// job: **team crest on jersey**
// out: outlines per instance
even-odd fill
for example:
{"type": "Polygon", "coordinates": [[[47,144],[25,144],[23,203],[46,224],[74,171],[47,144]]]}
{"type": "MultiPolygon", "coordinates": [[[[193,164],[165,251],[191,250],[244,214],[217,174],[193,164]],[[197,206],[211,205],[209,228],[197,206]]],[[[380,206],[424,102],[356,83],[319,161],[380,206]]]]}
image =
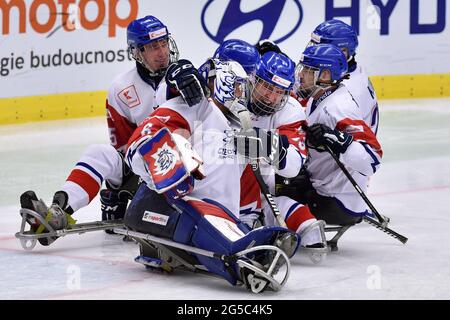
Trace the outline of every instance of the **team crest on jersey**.
{"type": "Polygon", "coordinates": [[[118,98],[125,104],[130,108],[133,108],[141,104],[137,91],[134,85],[132,85],[122,90],[118,93],[118,98]]]}
{"type": "Polygon", "coordinates": [[[179,159],[179,155],[175,150],[168,146],[167,142],[160,148],[158,148],[156,152],[151,157],[155,159],[155,172],[154,170],[155,175],[164,175],[174,168],[176,163],[179,159]]]}

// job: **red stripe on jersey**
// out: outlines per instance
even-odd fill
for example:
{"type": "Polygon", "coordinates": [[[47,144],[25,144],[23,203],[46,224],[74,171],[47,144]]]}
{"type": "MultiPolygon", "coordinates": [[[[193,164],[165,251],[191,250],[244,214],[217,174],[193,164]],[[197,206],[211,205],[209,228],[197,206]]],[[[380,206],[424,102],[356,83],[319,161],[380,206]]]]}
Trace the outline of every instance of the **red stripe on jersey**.
{"type": "Polygon", "coordinates": [[[308,206],[304,206],[302,205],[289,215],[288,219],[286,220],[286,224],[289,229],[295,232],[296,232],[301,224],[306,221],[310,219],[314,219],[315,218],[310,211],[308,206]]]}
{"type": "Polygon", "coordinates": [[[114,107],[109,104],[107,99],[106,103],[107,115],[107,122],[111,141],[111,145],[117,149],[121,149],[121,148],[126,146],[127,142],[133,133],[136,128],[136,124],[130,122],[127,118],[120,115],[114,107]]]}
{"type": "Polygon", "coordinates": [[[306,106],[308,102],[309,98],[304,99],[302,98],[298,95],[292,91],[290,92],[290,96],[296,100],[300,103],[302,107],[306,107],[306,106]]]}
{"type": "Polygon", "coordinates": [[[257,203],[257,209],[261,209],[261,198],[260,187],[252,170],[250,166],[251,165],[247,165],[240,179],[241,192],[240,199],[240,208],[244,207],[252,203],[257,203]]]}
{"type": "Polygon", "coordinates": [[[164,127],[169,129],[172,133],[175,132],[185,137],[185,138],[189,138],[190,134],[190,127],[188,122],[177,112],[167,108],[159,107],[150,116],[145,119],[142,123],[134,132],[128,142],[128,145],[146,135],[152,135],[164,127]]]}
{"type": "Polygon", "coordinates": [[[383,153],[381,146],[377,139],[375,135],[365,122],[362,120],[357,120],[346,118],[337,123],[336,128],[340,131],[344,131],[352,135],[355,140],[367,143],[381,158],[383,153]]]}
{"type": "Polygon", "coordinates": [[[231,218],[224,210],[219,207],[209,203],[203,201],[197,200],[188,200],[187,203],[189,204],[197,210],[202,216],[210,215],[222,218],[230,221],[234,223],[235,223],[234,219],[231,218]]]}
{"type": "Polygon", "coordinates": [[[93,178],[87,173],[83,171],[78,169],[74,169],[70,174],[67,180],[77,184],[88,194],[89,198],[89,202],[91,202],[93,198],[97,195],[100,189],[101,185],[93,178]]]}
{"type": "Polygon", "coordinates": [[[307,156],[307,151],[305,141],[306,136],[303,130],[301,129],[302,125],[307,125],[306,120],[302,120],[289,124],[283,125],[277,128],[280,134],[286,135],[290,144],[293,146],[305,157],[307,156]]]}

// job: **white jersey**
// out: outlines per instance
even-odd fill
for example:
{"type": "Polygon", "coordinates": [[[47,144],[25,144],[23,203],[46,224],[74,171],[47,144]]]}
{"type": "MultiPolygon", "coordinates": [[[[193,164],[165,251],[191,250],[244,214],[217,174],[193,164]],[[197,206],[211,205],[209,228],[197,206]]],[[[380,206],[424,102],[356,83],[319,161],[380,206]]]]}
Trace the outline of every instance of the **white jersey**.
{"type": "Polygon", "coordinates": [[[129,71],[122,73],[115,78],[109,90],[106,107],[111,144],[119,151],[125,151],[126,145],[133,132],[140,123],[153,112],[156,107],[169,99],[169,90],[163,77],[157,84],[150,80],[144,81],[138,72],[136,67],[129,71]]]}
{"type": "Polygon", "coordinates": [[[375,91],[371,82],[367,75],[361,66],[357,66],[355,70],[350,73],[350,78],[343,81],[343,83],[347,88],[356,103],[360,109],[362,118],[375,134],[376,135],[378,130],[379,118],[379,114],[377,98],[375,91]]]}
{"type": "MultiPolygon", "coordinates": [[[[137,129],[130,140],[130,145],[127,154],[133,154],[133,141],[137,141],[146,134],[152,135],[157,132],[160,128],[165,127],[171,131],[186,136],[190,136],[192,146],[204,161],[203,167],[207,176],[202,180],[196,180],[193,189],[189,196],[201,199],[209,199],[217,202],[224,206],[238,217],[240,200],[240,178],[245,165],[241,163],[235,153],[232,129],[232,125],[219,108],[209,99],[204,99],[198,104],[192,108],[188,107],[181,97],[177,97],[168,101],[162,105],[148,118],[137,129]],[[151,129],[148,133],[144,128],[151,129]]],[[[135,172],[145,180],[145,173],[135,172]]],[[[132,165],[133,170],[139,166],[132,165]]]]}
{"type": "MultiPolygon", "coordinates": [[[[380,166],[382,153],[381,147],[375,135],[365,122],[360,109],[345,85],[341,85],[334,91],[328,91],[317,100],[309,99],[306,110],[308,125],[319,123],[324,124],[331,128],[346,132],[352,135],[354,140],[345,153],[340,155],[340,161],[344,164],[364,192],[367,188],[368,177],[375,173],[380,166]]],[[[359,213],[366,212],[367,208],[365,203],[333,159],[329,153],[309,149],[310,156],[306,164],[306,168],[310,175],[313,186],[320,195],[336,198],[349,213],[359,213]]]]}
{"type": "MultiPolygon", "coordinates": [[[[280,170],[276,170],[271,166],[261,164],[261,172],[265,181],[268,186],[270,191],[274,194],[275,184],[275,173],[288,178],[297,176],[307,156],[304,140],[304,133],[300,130],[302,125],[306,123],[306,116],[304,110],[296,99],[290,97],[284,108],[269,116],[256,116],[251,114],[252,123],[254,127],[270,130],[278,130],[279,134],[287,135],[290,144],[286,158],[286,165],[280,170]]],[[[248,165],[241,179],[241,215],[249,214],[253,212],[259,212],[261,209],[261,196],[259,186],[250,167],[248,165]]]]}
{"type": "Polygon", "coordinates": [[[304,136],[301,130],[301,126],[306,123],[306,116],[304,111],[299,102],[290,96],[284,108],[269,116],[259,116],[251,115],[252,121],[254,127],[270,130],[278,129],[280,135],[282,134],[287,136],[290,144],[286,159],[286,167],[276,171],[276,173],[284,177],[291,178],[297,176],[302,166],[304,158],[306,155],[304,140],[304,136]]]}

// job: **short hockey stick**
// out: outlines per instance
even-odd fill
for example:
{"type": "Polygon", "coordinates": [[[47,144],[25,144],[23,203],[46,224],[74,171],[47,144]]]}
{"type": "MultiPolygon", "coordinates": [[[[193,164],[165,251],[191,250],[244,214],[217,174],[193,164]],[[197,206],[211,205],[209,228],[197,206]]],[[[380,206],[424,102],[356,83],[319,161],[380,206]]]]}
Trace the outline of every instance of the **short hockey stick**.
{"type": "Polygon", "coordinates": [[[328,146],[325,146],[326,150],[332,157],[336,163],[351,183],[358,193],[366,203],[372,211],[375,214],[379,221],[376,221],[366,216],[364,216],[363,220],[383,231],[389,235],[397,239],[404,244],[407,242],[408,238],[405,237],[399,234],[387,227],[388,222],[378,211],[373,205],[365,194],[342,163],[341,162],[328,146]]]}
{"type": "MultiPolygon", "coordinates": [[[[251,167],[257,181],[260,187],[262,193],[268,203],[273,214],[278,223],[281,227],[288,228],[274,200],[272,195],[261,174],[258,160],[256,160],[251,162],[251,167]]],[[[237,112],[241,123],[241,127],[244,129],[249,129],[253,128],[249,112],[246,108],[237,112]]]]}

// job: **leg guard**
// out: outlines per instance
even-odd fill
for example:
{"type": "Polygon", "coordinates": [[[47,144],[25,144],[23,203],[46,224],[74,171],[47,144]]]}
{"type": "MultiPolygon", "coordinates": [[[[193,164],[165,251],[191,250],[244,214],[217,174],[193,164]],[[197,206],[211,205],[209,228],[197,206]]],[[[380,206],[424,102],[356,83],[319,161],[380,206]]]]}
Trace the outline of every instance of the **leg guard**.
{"type": "MultiPolygon", "coordinates": [[[[130,204],[124,219],[124,223],[129,229],[161,238],[169,239],[175,243],[181,244],[215,253],[213,257],[187,250],[172,250],[170,256],[193,265],[202,265],[202,270],[206,270],[226,280],[233,285],[243,283],[254,292],[260,292],[268,287],[278,291],[286,281],[289,274],[289,258],[294,254],[299,242],[298,236],[286,229],[278,227],[262,227],[251,231],[248,227],[238,220],[225,208],[219,204],[207,199],[202,200],[185,196],[184,198],[173,201],[169,204],[163,196],[151,190],[145,185],[141,185],[138,191],[130,204]]],[[[158,250],[158,256],[150,259],[140,259],[152,266],[163,266],[164,261],[157,261],[155,259],[163,260],[161,254],[162,250],[158,250]]],[[[155,243],[158,248],[165,247],[155,243]]],[[[154,255],[151,250],[144,250],[154,255]]]]}
{"type": "Polygon", "coordinates": [[[174,234],[175,229],[181,214],[168,204],[164,195],[156,193],[156,192],[148,188],[146,184],[141,184],[137,191],[126,212],[124,219],[124,223],[129,229],[162,237],[172,239],[174,234]]]}
{"type": "Polygon", "coordinates": [[[185,241],[194,247],[215,252],[225,256],[237,256],[237,260],[225,262],[218,259],[197,255],[198,260],[212,273],[224,278],[233,285],[241,282],[254,292],[261,292],[268,286],[275,290],[279,289],[287,278],[288,272],[281,282],[274,279],[275,275],[282,266],[288,262],[288,258],[294,254],[298,244],[298,239],[297,235],[284,228],[278,227],[263,227],[251,230],[243,223],[234,217],[228,210],[217,203],[207,199],[201,200],[189,197],[185,197],[173,204],[183,211],[182,217],[187,225],[195,226],[190,233],[178,231],[183,227],[175,229],[174,240],[180,242],[185,241]],[[273,247],[283,249],[286,259],[277,260],[280,256],[273,247]]]}

